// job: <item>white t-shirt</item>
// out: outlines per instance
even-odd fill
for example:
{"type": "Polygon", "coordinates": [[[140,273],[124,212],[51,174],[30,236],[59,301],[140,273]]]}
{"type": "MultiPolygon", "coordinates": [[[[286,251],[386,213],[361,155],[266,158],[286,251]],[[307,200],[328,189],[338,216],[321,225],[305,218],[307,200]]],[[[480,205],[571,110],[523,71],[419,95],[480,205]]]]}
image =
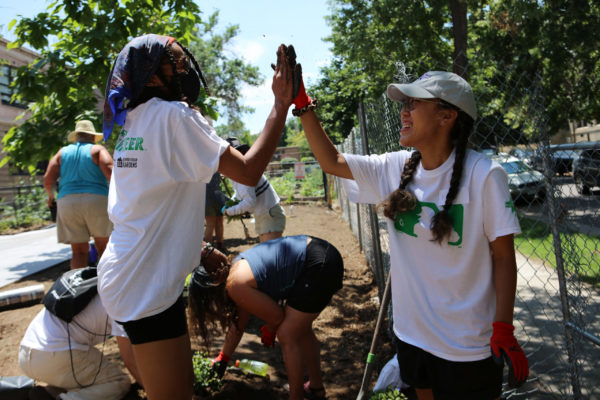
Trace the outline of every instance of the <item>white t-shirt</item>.
{"type": "MultiPolygon", "coordinates": [[[[391,257],[392,293],[394,320],[394,331],[398,338],[444,359],[454,361],[475,361],[490,357],[489,343],[496,306],[490,243],[498,237],[521,232],[509,191],[506,174],[502,167],[479,153],[467,150],[459,191],[450,210],[454,227],[452,234],[441,246],[432,240],[430,226],[432,218],[443,206],[449,187],[455,156],[454,152],[441,166],[433,170],[426,170],[419,165],[408,188],[420,203],[415,211],[403,214],[394,221],[387,219],[391,257]]],[[[404,166],[411,153],[407,150],[375,156],[361,156],[344,154],[355,180],[342,179],[343,185],[351,201],[378,204],[399,187],[404,166]]]]}
{"type": "Polygon", "coordinates": [[[91,347],[105,340],[105,334],[110,335],[127,337],[122,327],[110,319],[103,307],[99,296],[95,296],[87,306],[68,324],[48,311],[45,307],[36,315],[30,324],[22,340],[21,345],[42,351],[52,352],[69,350],[68,334],[70,335],[71,349],[87,351],[91,347]]]}
{"type": "Polygon", "coordinates": [[[247,186],[232,180],[232,185],[235,191],[234,197],[241,200],[239,203],[227,209],[227,215],[235,215],[242,214],[246,212],[252,212],[256,216],[267,214],[271,208],[278,204],[280,200],[276,192],[265,176],[263,174],[256,186],[247,186]]]}
{"type": "Polygon", "coordinates": [[[204,221],[206,184],[218,168],[220,156],[230,144],[218,136],[202,115],[182,102],[169,102],[154,98],[130,111],[116,144],[114,155],[114,164],[108,198],[108,214],[115,227],[98,266],[98,290],[108,314],[116,321],[127,322],[158,314],[173,305],[182,292],[186,276],[200,263],[204,221]]]}

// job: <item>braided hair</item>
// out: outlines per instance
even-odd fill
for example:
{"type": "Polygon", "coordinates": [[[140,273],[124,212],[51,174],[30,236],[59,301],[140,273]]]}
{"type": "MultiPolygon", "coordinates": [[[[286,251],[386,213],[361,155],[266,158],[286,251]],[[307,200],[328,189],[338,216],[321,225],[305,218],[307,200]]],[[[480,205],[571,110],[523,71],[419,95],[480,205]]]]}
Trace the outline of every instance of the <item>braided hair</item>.
{"type": "MultiPolygon", "coordinates": [[[[449,189],[442,210],[433,217],[431,227],[433,237],[432,241],[436,242],[441,245],[443,240],[451,235],[452,225],[452,220],[449,210],[458,193],[464,165],[464,160],[466,153],[469,137],[473,128],[474,122],[473,118],[457,107],[440,99],[439,106],[445,109],[455,109],[458,114],[450,133],[451,146],[455,149],[455,157],[449,189]]],[[[382,209],[385,216],[393,220],[400,214],[414,209],[417,205],[417,200],[414,194],[405,188],[411,181],[421,158],[420,151],[415,150],[405,165],[402,174],[400,187],[390,194],[386,200],[379,205],[382,209]]]]}

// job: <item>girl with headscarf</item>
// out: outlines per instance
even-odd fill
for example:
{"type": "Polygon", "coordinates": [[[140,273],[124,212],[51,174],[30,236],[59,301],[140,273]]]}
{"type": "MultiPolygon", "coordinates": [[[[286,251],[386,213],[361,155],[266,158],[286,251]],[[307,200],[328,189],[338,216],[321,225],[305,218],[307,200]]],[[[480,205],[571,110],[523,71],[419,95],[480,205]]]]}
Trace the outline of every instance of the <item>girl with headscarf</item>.
{"type": "Polygon", "coordinates": [[[191,399],[193,376],[191,351],[183,301],[181,296],[186,276],[202,261],[210,260],[216,265],[227,262],[225,256],[208,243],[198,246],[203,237],[205,187],[216,171],[230,178],[248,185],[255,185],[270,160],[279,140],[291,101],[291,89],[286,83],[292,77],[282,44],[277,51],[278,59],[272,85],[275,101],[262,133],[251,150],[244,156],[218,136],[194,104],[202,88],[208,94],[208,87],[198,64],[190,52],[171,37],[149,34],[134,39],[119,53],[107,82],[104,119],[104,136],[108,139],[115,123],[121,126],[114,154],[114,168],[109,190],[108,210],[114,229],[105,252],[98,266],[98,292],[110,317],[122,324],[132,343],[134,356],[149,399],[191,399]]]}

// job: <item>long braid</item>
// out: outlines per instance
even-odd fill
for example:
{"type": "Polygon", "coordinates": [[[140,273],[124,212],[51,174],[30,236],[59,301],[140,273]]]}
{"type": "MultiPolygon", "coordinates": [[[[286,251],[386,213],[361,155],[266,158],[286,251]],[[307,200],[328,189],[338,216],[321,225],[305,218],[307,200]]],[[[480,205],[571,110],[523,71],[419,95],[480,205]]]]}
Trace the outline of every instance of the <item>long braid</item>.
{"type": "Polygon", "coordinates": [[[172,51],[171,50],[171,44],[165,48],[165,52],[167,55],[173,71],[173,75],[172,79],[175,85],[176,89],[176,93],[170,93],[175,98],[172,100],[183,100],[187,102],[187,98],[184,95],[182,90],[181,81],[178,73],[177,72],[177,68],[175,59],[172,51]]]}
{"type": "Polygon", "coordinates": [[[194,57],[190,51],[185,47],[178,42],[177,42],[182,48],[187,56],[189,57],[198,73],[205,90],[206,94],[211,95],[211,93],[206,80],[199,65],[194,57]]]}
{"type": "Polygon", "coordinates": [[[421,159],[421,153],[415,150],[405,164],[401,177],[401,182],[399,188],[390,194],[379,206],[383,208],[383,212],[386,217],[394,220],[398,214],[414,209],[417,204],[417,200],[413,193],[405,189],[411,181],[421,159]]]}
{"type": "Polygon", "coordinates": [[[451,133],[451,140],[452,144],[455,149],[455,157],[449,189],[442,210],[435,215],[432,220],[431,229],[433,236],[432,240],[441,245],[443,240],[451,235],[452,229],[452,219],[449,212],[451,206],[458,193],[462,176],[468,141],[473,125],[473,119],[462,111],[458,110],[459,112],[451,133]]]}

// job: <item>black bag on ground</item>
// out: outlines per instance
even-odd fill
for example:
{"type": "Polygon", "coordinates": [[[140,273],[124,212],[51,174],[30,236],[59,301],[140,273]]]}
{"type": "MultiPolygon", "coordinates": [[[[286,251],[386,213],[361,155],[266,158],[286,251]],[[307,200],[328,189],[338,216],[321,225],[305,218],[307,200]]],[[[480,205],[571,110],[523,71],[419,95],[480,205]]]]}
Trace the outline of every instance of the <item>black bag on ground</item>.
{"type": "Polygon", "coordinates": [[[83,310],[94,297],[97,293],[97,270],[94,266],[66,271],[60,278],[56,280],[46,295],[43,297],[42,302],[49,311],[66,322],[71,322],[74,316],[83,310]]]}

